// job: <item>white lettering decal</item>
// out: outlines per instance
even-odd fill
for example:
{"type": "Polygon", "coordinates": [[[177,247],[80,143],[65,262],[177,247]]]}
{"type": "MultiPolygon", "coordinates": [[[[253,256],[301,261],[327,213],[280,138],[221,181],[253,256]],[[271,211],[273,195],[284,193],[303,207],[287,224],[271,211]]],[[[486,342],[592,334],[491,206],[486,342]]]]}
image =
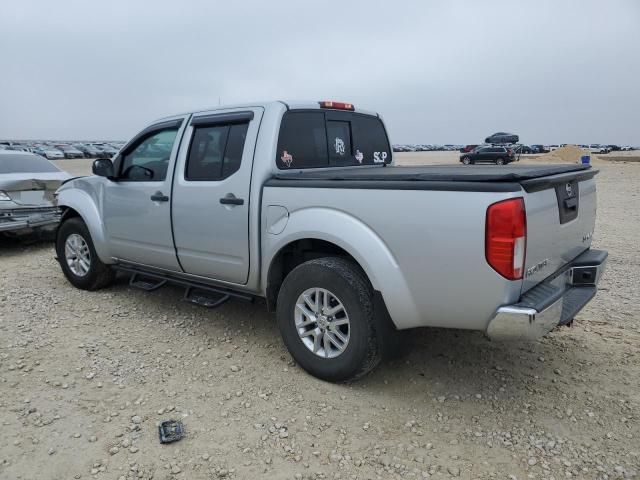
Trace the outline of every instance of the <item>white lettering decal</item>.
{"type": "Polygon", "coordinates": [[[364,157],[363,153],[358,150],[356,150],[355,159],[361,164],[362,162],[364,157]]]}
{"type": "Polygon", "coordinates": [[[344,155],[345,153],[345,145],[343,140],[337,137],[336,137],[334,142],[335,152],[340,155],[344,155]]]}

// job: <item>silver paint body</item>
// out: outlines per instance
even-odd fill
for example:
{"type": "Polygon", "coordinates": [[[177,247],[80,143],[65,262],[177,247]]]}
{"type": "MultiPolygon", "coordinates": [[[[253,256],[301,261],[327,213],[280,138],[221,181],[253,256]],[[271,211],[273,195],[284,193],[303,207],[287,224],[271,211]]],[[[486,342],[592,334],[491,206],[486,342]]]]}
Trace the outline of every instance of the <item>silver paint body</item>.
{"type": "MultiPolygon", "coordinates": [[[[280,123],[287,106],[280,101],[214,109],[162,119],[185,118],[174,145],[165,182],[115,182],[95,175],[74,180],[59,189],[59,206],[75,209],[86,222],[102,262],[140,265],[159,271],[167,271],[189,279],[265,296],[270,265],[280,250],[295,240],[316,239],[332,242],[352,255],[365,271],[374,288],[380,291],[395,325],[401,329],[424,326],[485,330],[500,306],[516,303],[521,294],[590,246],[591,239],[581,241],[586,232],[592,232],[595,221],[595,181],[580,182],[580,216],[570,224],[560,225],[554,189],[529,194],[525,192],[464,192],[460,191],[335,189],[299,187],[264,187],[265,181],[278,171],[275,160],[280,123]],[[220,182],[185,182],[184,166],[192,132],[189,122],[193,116],[253,110],[254,117],[249,126],[240,171],[220,182]],[[548,257],[547,265],[525,281],[509,281],[497,274],[485,261],[485,219],[487,206],[500,200],[522,196],[526,201],[528,229],[526,269],[548,257]],[[219,199],[229,193],[246,200],[243,206],[220,205],[219,199]],[[152,202],[149,197],[159,191],[172,197],[170,202],[152,202]]],[[[318,108],[317,103],[288,103],[289,108],[318,108]]]]}

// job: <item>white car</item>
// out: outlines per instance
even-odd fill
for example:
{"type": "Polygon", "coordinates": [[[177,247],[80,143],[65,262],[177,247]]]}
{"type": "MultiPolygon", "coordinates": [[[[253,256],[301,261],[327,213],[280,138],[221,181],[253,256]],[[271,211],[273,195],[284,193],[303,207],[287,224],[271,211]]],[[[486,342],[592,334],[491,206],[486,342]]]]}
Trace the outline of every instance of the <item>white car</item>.
{"type": "Polygon", "coordinates": [[[590,144],[587,148],[591,153],[595,153],[606,154],[610,152],[610,150],[608,147],[596,144],[590,144]]]}

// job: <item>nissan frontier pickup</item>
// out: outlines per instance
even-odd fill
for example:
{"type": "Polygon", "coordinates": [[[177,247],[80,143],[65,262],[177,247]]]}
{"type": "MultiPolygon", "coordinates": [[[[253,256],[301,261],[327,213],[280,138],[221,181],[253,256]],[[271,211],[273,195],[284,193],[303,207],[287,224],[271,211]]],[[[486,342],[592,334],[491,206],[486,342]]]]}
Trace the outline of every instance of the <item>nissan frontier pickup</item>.
{"type": "Polygon", "coordinates": [[[132,286],[152,291],[168,283],[185,287],[185,300],[214,308],[230,298],[244,299],[265,298],[267,308],[275,312],[284,343],[296,362],[313,375],[329,381],[348,381],[363,375],[377,365],[397,331],[421,327],[481,330],[492,340],[534,340],[569,322],[595,295],[608,253],[591,248],[596,212],[596,170],[586,165],[427,166],[413,167],[396,166],[385,126],[380,115],[340,102],[289,102],[275,101],[191,112],[158,120],[137,134],[113,159],[96,159],[92,175],[67,181],[57,192],[62,218],[56,239],[57,258],[66,277],[77,289],[96,290],[111,284],[117,271],[128,274],[132,286]]]}

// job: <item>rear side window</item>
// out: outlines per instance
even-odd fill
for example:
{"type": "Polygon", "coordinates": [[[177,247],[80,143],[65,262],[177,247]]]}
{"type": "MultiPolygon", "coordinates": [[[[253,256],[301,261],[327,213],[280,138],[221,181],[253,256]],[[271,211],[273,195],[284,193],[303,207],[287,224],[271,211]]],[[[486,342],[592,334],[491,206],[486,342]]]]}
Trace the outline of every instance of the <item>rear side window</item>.
{"type": "Polygon", "coordinates": [[[285,113],[281,125],[276,161],[278,168],[282,169],[293,168],[297,169],[381,164],[391,162],[391,150],[384,126],[378,117],[351,112],[314,110],[312,111],[293,111],[285,113]]]}
{"type": "Polygon", "coordinates": [[[243,124],[221,125],[196,127],[193,134],[186,165],[185,178],[190,181],[215,181],[224,179],[234,174],[240,167],[248,126],[248,122],[243,124]]]}
{"type": "Polygon", "coordinates": [[[277,152],[277,164],[279,168],[312,168],[328,166],[328,160],[327,137],[325,123],[324,112],[320,111],[311,112],[287,112],[282,119],[277,152]]]}

